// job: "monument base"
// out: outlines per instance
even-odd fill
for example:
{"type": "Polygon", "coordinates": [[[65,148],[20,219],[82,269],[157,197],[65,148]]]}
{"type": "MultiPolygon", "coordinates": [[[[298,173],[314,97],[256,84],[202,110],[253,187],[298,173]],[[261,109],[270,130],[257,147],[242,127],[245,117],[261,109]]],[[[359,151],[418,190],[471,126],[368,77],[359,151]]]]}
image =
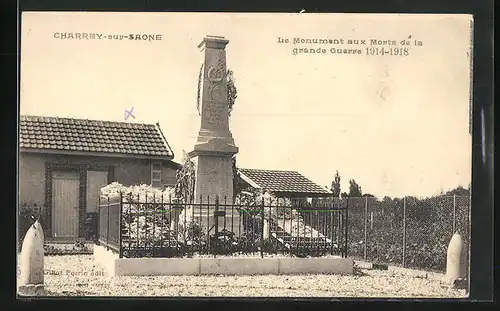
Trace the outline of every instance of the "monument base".
{"type": "Polygon", "coordinates": [[[215,231],[213,227],[215,223],[216,200],[218,199],[218,231],[225,229],[234,232],[236,237],[240,237],[240,216],[237,210],[232,208],[233,200],[233,185],[234,181],[232,156],[237,152],[238,148],[227,144],[223,139],[213,139],[204,144],[197,144],[192,152],[189,154],[195,164],[196,176],[196,182],[194,196],[196,204],[202,204],[201,210],[195,209],[194,213],[195,217],[202,226],[204,231],[210,230],[210,235],[214,235],[215,231]],[[209,206],[202,206],[208,202],[209,206]]]}
{"type": "Polygon", "coordinates": [[[231,132],[227,131],[220,133],[215,132],[212,130],[207,130],[201,129],[198,134],[197,141],[197,145],[207,144],[209,142],[214,139],[218,139],[224,141],[226,145],[233,146],[234,146],[235,143],[233,138],[231,132]]]}
{"type": "Polygon", "coordinates": [[[214,212],[212,209],[209,216],[207,213],[201,214],[203,215],[197,214],[194,215],[194,221],[200,225],[204,233],[209,232],[210,236],[214,236],[216,231],[221,232],[225,230],[229,231],[234,233],[234,238],[239,238],[243,230],[243,219],[237,211],[233,213],[228,212],[223,216],[214,216],[214,212]],[[215,226],[217,220],[217,231],[215,226]]]}

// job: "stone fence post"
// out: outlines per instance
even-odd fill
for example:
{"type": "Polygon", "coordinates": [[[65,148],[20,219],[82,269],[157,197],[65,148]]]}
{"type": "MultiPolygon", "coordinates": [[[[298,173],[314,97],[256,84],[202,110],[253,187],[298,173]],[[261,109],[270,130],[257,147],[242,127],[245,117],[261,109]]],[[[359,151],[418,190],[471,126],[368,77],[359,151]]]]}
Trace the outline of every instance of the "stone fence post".
{"type": "Polygon", "coordinates": [[[18,294],[25,296],[35,296],[44,294],[44,235],[42,227],[38,219],[29,229],[24,238],[20,256],[20,261],[18,285],[18,294]]]}

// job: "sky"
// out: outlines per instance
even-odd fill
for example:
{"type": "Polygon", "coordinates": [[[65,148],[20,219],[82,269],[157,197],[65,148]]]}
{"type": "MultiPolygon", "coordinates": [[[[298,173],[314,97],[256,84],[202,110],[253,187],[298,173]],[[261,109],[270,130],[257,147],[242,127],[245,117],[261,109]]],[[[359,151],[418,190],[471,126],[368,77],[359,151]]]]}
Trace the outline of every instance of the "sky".
{"type": "Polygon", "coordinates": [[[237,166],[244,168],[295,170],[322,186],[330,186],[337,169],[341,177],[342,191],[348,191],[349,179],[355,179],[364,192],[380,196],[429,196],[461,185],[467,187],[471,179],[471,137],[468,131],[470,84],[470,17],[466,15],[380,15],[358,14],[170,13],[23,12],[21,33],[20,96],[20,114],[159,124],[175,154],[175,161],[181,162],[183,150],[192,151],[200,125],[200,119],[196,107],[198,72],[204,56],[197,46],[206,35],[224,36],[229,42],[226,48],[228,69],[233,70],[238,95],[230,120],[230,129],[238,147],[237,166]],[[367,39],[368,45],[360,45],[363,55],[331,54],[329,48],[350,48],[328,44],[293,44],[293,38],[367,39]],[[422,41],[422,46],[408,46],[408,55],[365,55],[371,40],[422,41]],[[60,33],[161,35],[161,40],[61,39],[60,33]],[[293,48],[326,48],[326,53],[293,55],[293,48]],[[133,107],[135,119],[124,120],[125,110],[133,107]],[[292,43],[278,43],[278,38],[288,38],[292,43]]]}

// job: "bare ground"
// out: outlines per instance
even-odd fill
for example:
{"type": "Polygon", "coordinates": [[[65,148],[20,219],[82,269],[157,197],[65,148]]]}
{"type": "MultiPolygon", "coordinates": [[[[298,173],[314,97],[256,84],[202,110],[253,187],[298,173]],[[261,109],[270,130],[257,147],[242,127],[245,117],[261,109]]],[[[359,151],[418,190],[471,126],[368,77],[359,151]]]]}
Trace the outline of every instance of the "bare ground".
{"type": "Polygon", "coordinates": [[[394,298],[398,297],[417,298],[459,298],[466,297],[466,291],[461,289],[455,289],[449,284],[436,280],[400,274],[393,271],[381,271],[362,269],[357,269],[356,275],[351,276],[329,275],[278,275],[256,276],[151,276],[135,277],[131,276],[115,277],[109,277],[103,268],[95,262],[92,255],[67,255],[63,256],[45,256],[45,288],[49,296],[162,296],[173,297],[194,296],[208,297],[320,297],[363,297],[394,298]]]}

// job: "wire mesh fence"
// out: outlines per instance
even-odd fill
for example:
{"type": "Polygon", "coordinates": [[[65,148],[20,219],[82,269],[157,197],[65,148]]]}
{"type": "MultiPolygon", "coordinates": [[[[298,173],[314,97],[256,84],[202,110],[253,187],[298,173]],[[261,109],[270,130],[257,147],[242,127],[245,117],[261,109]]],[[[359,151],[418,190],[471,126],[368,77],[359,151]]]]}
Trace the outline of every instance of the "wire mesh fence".
{"type": "Polygon", "coordinates": [[[366,232],[365,239],[362,244],[363,246],[363,259],[375,262],[395,264],[399,262],[403,257],[403,248],[397,246],[403,244],[403,210],[401,205],[397,202],[382,202],[378,201],[374,198],[366,198],[363,217],[364,223],[363,233],[366,232]]]}
{"type": "Polygon", "coordinates": [[[400,266],[417,269],[442,272],[446,270],[446,263],[447,249],[451,238],[455,232],[459,232],[462,237],[467,255],[470,246],[469,231],[470,218],[469,213],[469,196],[439,196],[426,199],[419,199],[412,197],[406,197],[402,199],[385,199],[380,201],[373,197],[349,198],[349,247],[348,252],[352,257],[370,262],[400,266]]]}

